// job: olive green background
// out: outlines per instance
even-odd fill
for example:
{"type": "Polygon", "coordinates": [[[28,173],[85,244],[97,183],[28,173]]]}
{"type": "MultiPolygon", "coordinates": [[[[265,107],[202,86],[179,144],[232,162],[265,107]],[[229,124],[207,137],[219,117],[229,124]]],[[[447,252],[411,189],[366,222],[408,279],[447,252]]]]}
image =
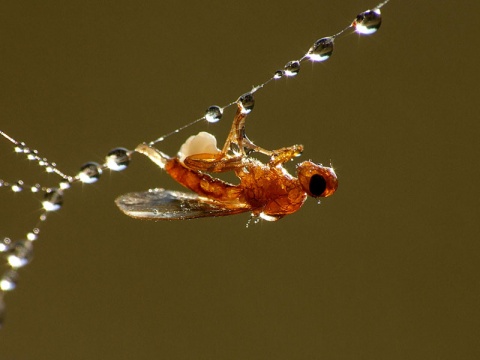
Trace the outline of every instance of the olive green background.
{"type": "MultiPolygon", "coordinates": [[[[272,149],[297,143],[305,144],[304,158],[334,165],[341,183],[337,193],[320,204],[310,198],[300,211],[275,223],[261,222],[246,229],[247,215],[178,222],[146,222],[131,219],[118,212],[113,200],[122,193],[161,186],[179,191],[180,187],[146,158],[136,154],[128,171],[104,175],[95,185],[78,185],[66,193],[63,210],[51,215],[35,245],[35,260],[22,270],[18,289],[6,296],[7,320],[0,334],[0,359],[476,359],[480,357],[479,221],[479,97],[478,2],[411,2],[392,0],[383,10],[384,21],[379,32],[366,38],[353,34],[338,39],[332,59],[320,64],[303,63],[299,76],[274,82],[256,95],[256,107],[246,122],[248,136],[261,146],[272,149]]],[[[115,146],[133,148],[201,116],[210,104],[226,105],[289,61],[299,58],[317,38],[331,35],[347,25],[357,13],[376,5],[375,1],[332,1],[260,2],[87,1],[3,2],[0,11],[0,129],[35,148],[71,175],[86,161],[100,161],[115,146]]],[[[31,194],[14,194],[1,190],[0,235],[19,238],[33,226],[39,213],[39,199],[31,194]]],[[[55,185],[57,178],[43,174],[2,140],[0,144],[0,178],[55,185]]],[[[166,153],[174,153],[186,137],[204,129],[224,141],[234,112],[229,108],[220,124],[198,125],[159,144],[166,153]]]]}

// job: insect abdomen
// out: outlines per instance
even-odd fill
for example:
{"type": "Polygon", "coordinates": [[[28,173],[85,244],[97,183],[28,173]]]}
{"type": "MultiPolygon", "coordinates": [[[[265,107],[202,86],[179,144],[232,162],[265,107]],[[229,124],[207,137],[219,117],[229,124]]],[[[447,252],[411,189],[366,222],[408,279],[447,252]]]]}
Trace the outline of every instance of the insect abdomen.
{"type": "Polygon", "coordinates": [[[202,196],[224,202],[234,202],[238,203],[241,199],[241,190],[236,186],[219,179],[213,178],[210,175],[186,168],[177,158],[170,159],[165,168],[172,178],[187,188],[202,196]]]}

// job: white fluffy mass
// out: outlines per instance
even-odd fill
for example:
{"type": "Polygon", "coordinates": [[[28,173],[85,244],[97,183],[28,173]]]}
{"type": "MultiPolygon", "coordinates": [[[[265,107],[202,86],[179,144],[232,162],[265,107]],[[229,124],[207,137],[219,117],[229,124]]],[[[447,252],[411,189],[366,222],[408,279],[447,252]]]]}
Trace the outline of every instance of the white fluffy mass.
{"type": "Polygon", "coordinates": [[[221,152],[217,147],[217,141],[215,137],[211,134],[207,132],[201,132],[196,135],[189,137],[181,147],[178,153],[178,157],[182,163],[184,159],[189,156],[192,155],[204,153],[215,154],[221,152]]]}

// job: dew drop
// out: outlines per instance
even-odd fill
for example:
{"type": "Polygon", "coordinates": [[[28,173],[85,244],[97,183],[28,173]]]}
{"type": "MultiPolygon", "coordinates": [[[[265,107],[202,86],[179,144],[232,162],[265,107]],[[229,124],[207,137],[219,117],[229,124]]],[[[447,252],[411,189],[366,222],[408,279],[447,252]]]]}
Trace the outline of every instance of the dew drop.
{"type": "Polygon", "coordinates": [[[38,239],[38,231],[36,234],[35,231],[36,230],[35,228],[33,232],[31,232],[27,233],[27,239],[31,241],[34,241],[38,239]]]}
{"type": "Polygon", "coordinates": [[[316,40],[312,47],[308,51],[306,55],[310,60],[320,62],[329,59],[333,52],[334,48],[334,39],[331,37],[327,37],[316,40]]]}
{"type": "Polygon", "coordinates": [[[274,75],[273,78],[275,79],[279,79],[283,77],[284,73],[284,71],[282,70],[277,70],[274,75]]]}
{"type": "Polygon", "coordinates": [[[107,155],[106,160],[106,164],[108,168],[114,171],[120,171],[124,170],[128,167],[130,160],[130,154],[128,150],[124,148],[119,147],[111,150],[107,155]]]}
{"type": "Polygon", "coordinates": [[[36,193],[41,189],[41,185],[40,184],[36,184],[33,186],[31,186],[30,190],[32,193],[36,193]]]}
{"type": "Polygon", "coordinates": [[[359,14],[353,22],[352,24],[354,27],[357,33],[365,35],[369,35],[375,33],[380,27],[382,19],[381,18],[381,14],[380,9],[375,9],[373,10],[368,10],[359,14]]]}
{"type": "Polygon", "coordinates": [[[22,180],[20,180],[13,184],[12,183],[11,190],[14,192],[21,192],[23,189],[24,184],[22,180]]]}
{"type": "Polygon", "coordinates": [[[71,181],[68,179],[63,179],[59,184],[60,189],[65,190],[69,188],[70,188],[71,185],[71,181]]]}
{"type": "Polygon", "coordinates": [[[0,242],[0,253],[7,252],[11,247],[11,239],[7,237],[6,237],[1,241],[0,242]]]}
{"type": "Polygon", "coordinates": [[[218,106],[214,105],[208,108],[205,113],[205,119],[210,123],[215,123],[219,121],[222,117],[223,113],[223,109],[218,106]]]}
{"type": "Polygon", "coordinates": [[[10,291],[15,289],[17,285],[18,281],[18,272],[15,270],[10,269],[5,272],[0,280],[0,290],[5,291],[10,291]]]}
{"type": "Polygon", "coordinates": [[[300,62],[296,60],[295,61],[291,61],[286,64],[284,68],[284,74],[287,76],[291,77],[295,76],[299,73],[300,69],[300,62]]]}
{"type": "Polygon", "coordinates": [[[8,257],[8,262],[12,268],[19,268],[24,266],[28,264],[32,260],[33,256],[33,245],[31,241],[27,240],[20,240],[14,243],[12,249],[12,253],[8,257]]]}
{"type": "Polygon", "coordinates": [[[47,211],[56,211],[60,209],[63,204],[63,194],[62,190],[58,189],[50,189],[44,194],[44,199],[42,203],[43,208],[47,211]]]}
{"type": "Polygon", "coordinates": [[[252,93],[246,93],[239,97],[237,101],[237,103],[241,106],[242,112],[243,114],[247,114],[251,112],[252,111],[254,107],[255,101],[254,97],[252,93]]]}
{"type": "Polygon", "coordinates": [[[99,180],[100,176],[102,173],[102,171],[99,164],[94,162],[88,162],[81,167],[80,170],[79,174],[77,175],[80,181],[84,183],[90,184],[95,182],[99,180]]]}

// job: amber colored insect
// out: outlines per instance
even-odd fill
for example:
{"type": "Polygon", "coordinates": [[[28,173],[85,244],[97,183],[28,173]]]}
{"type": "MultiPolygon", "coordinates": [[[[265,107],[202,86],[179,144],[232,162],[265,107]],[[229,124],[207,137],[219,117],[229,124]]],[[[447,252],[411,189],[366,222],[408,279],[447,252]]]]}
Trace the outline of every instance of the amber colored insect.
{"type": "Polygon", "coordinates": [[[300,155],[303,150],[302,144],[270,151],[257,146],[245,136],[245,120],[248,112],[239,104],[229,135],[221,151],[216,148],[216,141],[213,135],[203,132],[195,137],[191,137],[182,147],[177,157],[170,157],[152,146],[144,143],[137,146],[136,151],[145,155],[162,168],[176,181],[195,193],[186,193],[161,189],[153,189],[146,192],[136,192],[123,195],[116,199],[116,204],[126,214],[135,218],[157,220],[176,220],[216,216],[222,216],[248,212],[267,220],[273,221],[295,212],[302,206],[308,194],[314,198],[331,196],[338,187],[338,180],[333,169],[306,160],[296,166],[297,178],[289,174],[282,164],[300,155]],[[219,173],[233,171],[240,180],[239,184],[235,185],[211,176],[207,173],[219,173]],[[248,155],[253,151],[270,156],[268,163],[264,163],[248,155]]]}

